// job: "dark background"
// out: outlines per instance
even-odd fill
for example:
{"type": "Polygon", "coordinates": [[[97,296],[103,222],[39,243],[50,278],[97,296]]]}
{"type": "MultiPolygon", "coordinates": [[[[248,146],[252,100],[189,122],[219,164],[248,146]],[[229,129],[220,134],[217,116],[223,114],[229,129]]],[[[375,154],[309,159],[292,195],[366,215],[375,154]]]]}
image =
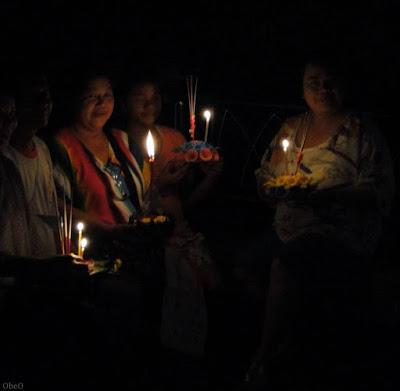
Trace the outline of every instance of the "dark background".
{"type": "Polygon", "coordinates": [[[158,66],[172,79],[184,78],[190,72],[200,77],[200,95],[228,101],[240,101],[264,103],[291,103],[298,97],[302,58],[308,53],[329,48],[338,56],[347,58],[349,67],[355,69],[354,80],[363,90],[359,97],[366,106],[386,111],[393,106],[388,97],[396,92],[398,79],[399,59],[396,30],[394,1],[336,2],[306,1],[282,1],[244,2],[235,6],[228,2],[189,2],[177,5],[172,2],[157,3],[149,1],[123,3],[118,1],[74,2],[62,0],[26,3],[20,1],[2,0],[1,5],[1,62],[13,61],[42,63],[56,78],[63,78],[72,66],[89,62],[106,64],[118,71],[127,63],[146,63],[158,66]]]}
{"type": "MultiPolygon", "coordinates": [[[[20,1],[2,0],[1,5],[1,65],[6,68],[40,66],[45,70],[52,86],[55,103],[52,119],[54,123],[62,110],[63,85],[67,84],[81,68],[93,65],[107,67],[117,78],[126,71],[149,67],[156,70],[163,78],[164,108],[162,122],[180,128],[186,135],[188,114],[185,77],[191,73],[199,77],[198,112],[204,105],[214,108],[214,117],[211,123],[211,141],[233,156],[228,162],[238,181],[255,167],[267,143],[283,118],[302,110],[301,91],[302,62],[307,56],[322,52],[334,54],[345,63],[350,75],[350,88],[353,104],[358,111],[372,113],[392,145],[397,145],[398,141],[394,116],[397,111],[398,71],[400,67],[395,1],[331,2],[311,0],[293,1],[245,1],[234,5],[230,2],[189,2],[178,4],[171,2],[136,1],[122,2],[117,1],[75,2],[63,0],[27,3],[20,1]]],[[[204,129],[204,121],[198,117],[198,134],[200,138],[204,129]]],[[[398,155],[394,147],[392,153],[398,155]]]]}

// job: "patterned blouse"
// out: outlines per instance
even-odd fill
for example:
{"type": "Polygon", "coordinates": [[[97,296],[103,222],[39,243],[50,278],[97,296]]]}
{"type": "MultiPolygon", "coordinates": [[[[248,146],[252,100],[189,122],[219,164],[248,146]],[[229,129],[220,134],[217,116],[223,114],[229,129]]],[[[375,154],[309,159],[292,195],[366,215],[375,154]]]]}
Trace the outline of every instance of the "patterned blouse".
{"type": "MultiPolygon", "coordinates": [[[[384,139],[374,126],[369,123],[365,123],[353,115],[348,115],[345,121],[329,139],[319,145],[304,149],[299,170],[302,174],[320,179],[315,190],[338,188],[356,188],[367,185],[375,194],[378,201],[378,207],[365,210],[343,205],[339,200],[320,207],[314,207],[309,204],[285,200],[279,201],[276,206],[274,228],[282,241],[287,242],[308,233],[316,233],[337,239],[357,254],[368,256],[373,253],[380,236],[383,217],[389,214],[394,191],[394,180],[390,155],[384,139]]],[[[256,172],[259,188],[269,178],[295,172],[300,147],[295,144],[297,130],[289,124],[302,122],[300,117],[293,121],[286,121],[265,152],[261,162],[261,166],[256,172]],[[278,163],[273,164],[271,157],[278,148],[282,149],[281,143],[284,138],[288,139],[290,147],[287,151],[285,159],[279,159],[278,163]]]]}

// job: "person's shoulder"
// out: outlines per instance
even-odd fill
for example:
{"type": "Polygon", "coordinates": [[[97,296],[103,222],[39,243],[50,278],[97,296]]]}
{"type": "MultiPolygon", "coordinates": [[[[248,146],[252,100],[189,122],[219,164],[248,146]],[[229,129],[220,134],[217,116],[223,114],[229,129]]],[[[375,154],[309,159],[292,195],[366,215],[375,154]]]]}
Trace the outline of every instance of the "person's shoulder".
{"type": "Polygon", "coordinates": [[[304,117],[304,114],[300,114],[298,115],[292,116],[286,119],[283,123],[284,126],[295,129],[300,124],[304,117]]]}
{"type": "Polygon", "coordinates": [[[129,138],[128,133],[118,128],[112,128],[110,131],[112,135],[114,138],[123,141],[127,146],[129,143],[129,138]]]}
{"type": "Polygon", "coordinates": [[[380,127],[378,123],[371,114],[367,113],[362,113],[360,114],[354,115],[354,121],[357,121],[359,129],[360,135],[364,140],[367,140],[373,143],[386,143],[386,138],[380,127]]]}
{"type": "Polygon", "coordinates": [[[290,137],[300,125],[304,118],[304,114],[299,114],[301,115],[292,116],[284,120],[281,125],[278,132],[279,137],[290,137]]]}
{"type": "Polygon", "coordinates": [[[53,162],[58,164],[63,161],[70,160],[70,155],[74,153],[77,144],[77,140],[73,133],[72,128],[68,127],[63,127],[54,131],[50,136],[45,138],[45,141],[49,150],[51,158],[53,162]]]}
{"type": "Polygon", "coordinates": [[[9,144],[5,148],[2,152],[2,157],[6,159],[14,162],[16,161],[17,153],[17,152],[13,146],[9,144]]]}
{"type": "Polygon", "coordinates": [[[113,135],[123,136],[126,135],[127,137],[127,132],[122,130],[118,128],[113,128],[110,130],[113,135]]]}
{"type": "Polygon", "coordinates": [[[52,169],[53,165],[53,163],[51,155],[50,150],[44,140],[37,136],[35,136],[34,139],[35,145],[38,153],[37,156],[39,160],[39,164],[42,166],[42,170],[45,167],[49,167],[49,169],[52,169]]]}
{"type": "Polygon", "coordinates": [[[44,154],[49,155],[49,149],[45,141],[41,138],[37,136],[34,136],[33,140],[37,149],[39,154],[44,154]]]}
{"type": "Polygon", "coordinates": [[[57,129],[53,134],[53,135],[47,139],[49,142],[56,142],[61,143],[65,142],[69,140],[73,137],[73,132],[71,128],[69,127],[64,127],[57,129]]]}

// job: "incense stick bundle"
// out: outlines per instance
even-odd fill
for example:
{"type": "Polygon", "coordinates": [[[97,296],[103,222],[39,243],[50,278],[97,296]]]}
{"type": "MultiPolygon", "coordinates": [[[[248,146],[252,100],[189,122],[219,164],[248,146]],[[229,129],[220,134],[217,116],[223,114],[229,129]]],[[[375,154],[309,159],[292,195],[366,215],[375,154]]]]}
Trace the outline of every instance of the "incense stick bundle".
{"type": "Polygon", "coordinates": [[[194,76],[190,76],[186,81],[187,81],[187,88],[188,96],[190,120],[190,130],[189,128],[190,135],[193,140],[195,139],[195,127],[196,129],[195,116],[196,103],[197,93],[197,89],[198,79],[193,77],[194,76]]]}

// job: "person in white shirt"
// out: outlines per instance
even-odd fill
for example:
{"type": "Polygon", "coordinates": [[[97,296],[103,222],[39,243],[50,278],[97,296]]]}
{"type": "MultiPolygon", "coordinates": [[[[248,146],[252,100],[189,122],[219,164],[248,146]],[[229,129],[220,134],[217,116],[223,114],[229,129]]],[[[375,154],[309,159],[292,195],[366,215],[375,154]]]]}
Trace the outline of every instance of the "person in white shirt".
{"type": "Polygon", "coordinates": [[[28,205],[31,213],[32,257],[47,257],[57,254],[56,234],[57,230],[56,196],[53,175],[53,167],[49,152],[45,143],[36,136],[37,131],[47,125],[52,108],[52,102],[46,80],[40,75],[30,75],[20,79],[17,97],[18,119],[18,125],[12,135],[9,146],[5,152],[6,156],[14,163],[21,177],[27,205],[28,205]]]}
{"type": "MultiPolygon", "coordinates": [[[[60,268],[72,268],[75,256],[58,256],[54,244],[54,252],[49,251],[46,257],[38,259],[37,248],[35,241],[37,237],[34,232],[36,225],[31,226],[33,218],[31,211],[31,205],[25,197],[24,185],[17,167],[10,159],[4,156],[4,152],[9,150],[9,141],[18,124],[16,112],[15,98],[13,92],[1,86],[0,93],[0,211],[0,286],[6,281],[10,282],[9,278],[14,278],[22,273],[28,276],[33,266],[37,271],[41,265],[50,272],[50,265],[60,268]]],[[[37,144],[42,146],[42,141],[37,144]]],[[[53,245],[54,241],[49,244],[53,245]]]]}

